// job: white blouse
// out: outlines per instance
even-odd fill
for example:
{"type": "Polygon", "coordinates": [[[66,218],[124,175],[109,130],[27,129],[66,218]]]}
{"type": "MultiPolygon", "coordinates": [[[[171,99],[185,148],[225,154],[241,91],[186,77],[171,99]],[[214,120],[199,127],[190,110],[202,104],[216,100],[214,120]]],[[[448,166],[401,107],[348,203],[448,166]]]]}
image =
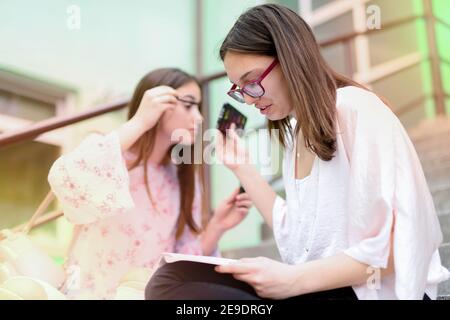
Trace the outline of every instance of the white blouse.
{"type": "MultiPolygon", "coordinates": [[[[369,91],[351,86],[337,89],[337,149],[332,161],[324,161],[316,157],[310,175],[301,180],[295,179],[294,144],[291,140],[286,147],[283,162],[283,179],[287,200],[277,197],[273,209],[273,225],[274,235],[282,258],[285,263],[296,264],[327,257],[343,252],[355,259],[375,268],[386,268],[389,256],[392,226],[394,233],[393,241],[395,273],[376,282],[352,287],[359,299],[422,299],[425,292],[434,300],[437,294],[437,284],[449,278],[449,271],[441,265],[438,248],[442,240],[442,235],[432,200],[418,157],[410,140],[398,119],[378,97],[369,91]]],[[[368,275],[373,273],[373,269],[368,269],[368,275]]]]}

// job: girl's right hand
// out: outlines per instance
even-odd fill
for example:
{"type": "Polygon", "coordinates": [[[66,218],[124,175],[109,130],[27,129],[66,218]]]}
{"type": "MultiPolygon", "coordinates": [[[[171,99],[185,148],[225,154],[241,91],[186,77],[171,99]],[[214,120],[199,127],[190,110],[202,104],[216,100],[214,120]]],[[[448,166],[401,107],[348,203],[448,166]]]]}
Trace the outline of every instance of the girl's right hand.
{"type": "Polygon", "coordinates": [[[143,96],[140,104],[135,114],[132,118],[133,122],[137,122],[145,131],[149,130],[154,127],[164,112],[168,110],[172,110],[175,106],[177,102],[175,89],[167,86],[160,86],[152,88],[146,91],[143,96]]]}
{"type": "Polygon", "coordinates": [[[277,195],[265,179],[253,164],[249,152],[238,135],[235,131],[235,126],[233,123],[230,130],[227,130],[227,135],[223,136],[219,130],[216,141],[216,155],[219,161],[231,169],[238,179],[248,195],[269,226],[272,226],[272,211],[277,195]]]}
{"type": "Polygon", "coordinates": [[[243,165],[250,164],[251,162],[250,156],[248,151],[243,144],[241,139],[235,130],[236,127],[234,123],[232,123],[231,128],[226,130],[226,137],[219,131],[216,137],[216,153],[218,160],[226,166],[231,170],[234,171],[243,165]]]}

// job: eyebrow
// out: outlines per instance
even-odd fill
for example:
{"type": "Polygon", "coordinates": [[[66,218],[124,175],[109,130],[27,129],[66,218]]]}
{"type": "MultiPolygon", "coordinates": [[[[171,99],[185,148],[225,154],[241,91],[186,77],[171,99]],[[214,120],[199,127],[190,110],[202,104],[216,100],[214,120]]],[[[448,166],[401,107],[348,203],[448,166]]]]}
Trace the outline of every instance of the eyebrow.
{"type": "Polygon", "coordinates": [[[195,97],[192,95],[188,94],[181,97],[184,98],[192,98],[192,100],[195,100],[195,97]]]}
{"type": "MultiPolygon", "coordinates": [[[[258,69],[254,69],[252,70],[251,70],[242,75],[239,79],[239,81],[241,81],[247,78],[247,76],[256,70],[258,69]]],[[[231,80],[229,81],[234,84],[231,80]]]]}
{"type": "Polygon", "coordinates": [[[256,70],[254,69],[252,70],[251,70],[247,72],[239,78],[241,79],[239,80],[244,80],[248,75],[254,71],[256,70]]]}
{"type": "Polygon", "coordinates": [[[191,102],[196,104],[200,104],[202,102],[200,101],[196,101],[194,96],[189,94],[178,98],[178,100],[180,100],[186,102],[191,102]],[[190,100],[186,100],[185,98],[190,98],[190,100]]]}

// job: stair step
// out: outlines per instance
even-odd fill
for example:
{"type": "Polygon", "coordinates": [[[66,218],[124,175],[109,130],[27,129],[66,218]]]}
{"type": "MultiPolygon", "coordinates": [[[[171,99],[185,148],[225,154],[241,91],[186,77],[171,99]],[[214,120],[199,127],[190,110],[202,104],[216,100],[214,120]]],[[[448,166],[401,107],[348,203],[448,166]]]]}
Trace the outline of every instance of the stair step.
{"type": "Polygon", "coordinates": [[[441,191],[436,191],[432,193],[434,205],[439,216],[446,213],[450,211],[450,187],[449,189],[439,190],[441,191]]]}
{"type": "Polygon", "coordinates": [[[262,223],[261,226],[261,237],[262,241],[271,240],[273,240],[273,232],[272,228],[267,225],[266,223],[262,223]]]}
{"type": "Polygon", "coordinates": [[[434,155],[439,154],[448,155],[444,148],[448,147],[449,141],[448,136],[450,135],[450,131],[445,133],[432,139],[424,140],[419,142],[417,141],[413,141],[414,146],[416,150],[420,157],[421,156],[427,157],[427,155],[434,155]]]}
{"type": "Polygon", "coordinates": [[[443,243],[450,243],[450,214],[446,214],[444,215],[440,215],[438,216],[441,228],[443,235],[443,243]]]}
{"type": "Polygon", "coordinates": [[[427,164],[426,164],[422,162],[422,166],[426,177],[428,182],[432,183],[435,178],[440,176],[443,175],[448,179],[450,176],[450,161],[441,161],[441,159],[436,159],[431,162],[431,161],[427,164]]]}
{"type": "MultiPolygon", "coordinates": [[[[440,246],[439,251],[442,263],[444,267],[449,268],[450,268],[450,243],[447,243],[440,246]]],[[[442,296],[450,296],[450,280],[447,280],[447,281],[440,283],[438,287],[438,296],[442,297],[441,299],[445,298],[442,296]]]]}
{"type": "Polygon", "coordinates": [[[409,129],[408,133],[412,140],[418,143],[420,143],[429,139],[432,139],[437,136],[444,135],[448,132],[450,132],[450,118],[447,116],[438,116],[433,119],[425,119],[418,125],[414,128],[409,129]]]}

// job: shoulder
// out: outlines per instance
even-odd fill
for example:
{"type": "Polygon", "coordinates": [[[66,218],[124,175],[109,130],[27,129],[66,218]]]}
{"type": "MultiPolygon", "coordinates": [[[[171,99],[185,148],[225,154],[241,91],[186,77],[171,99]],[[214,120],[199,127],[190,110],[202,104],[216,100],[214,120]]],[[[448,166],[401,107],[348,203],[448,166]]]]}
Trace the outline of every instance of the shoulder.
{"type": "Polygon", "coordinates": [[[338,116],[344,120],[366,119],[370,119],[374,121],[392,121],[397,118],[389,106],[386,105],[375,93],[365,89],[353,86],[348,86],[337,89],[336,100],[336,105],[338,116]]]}

